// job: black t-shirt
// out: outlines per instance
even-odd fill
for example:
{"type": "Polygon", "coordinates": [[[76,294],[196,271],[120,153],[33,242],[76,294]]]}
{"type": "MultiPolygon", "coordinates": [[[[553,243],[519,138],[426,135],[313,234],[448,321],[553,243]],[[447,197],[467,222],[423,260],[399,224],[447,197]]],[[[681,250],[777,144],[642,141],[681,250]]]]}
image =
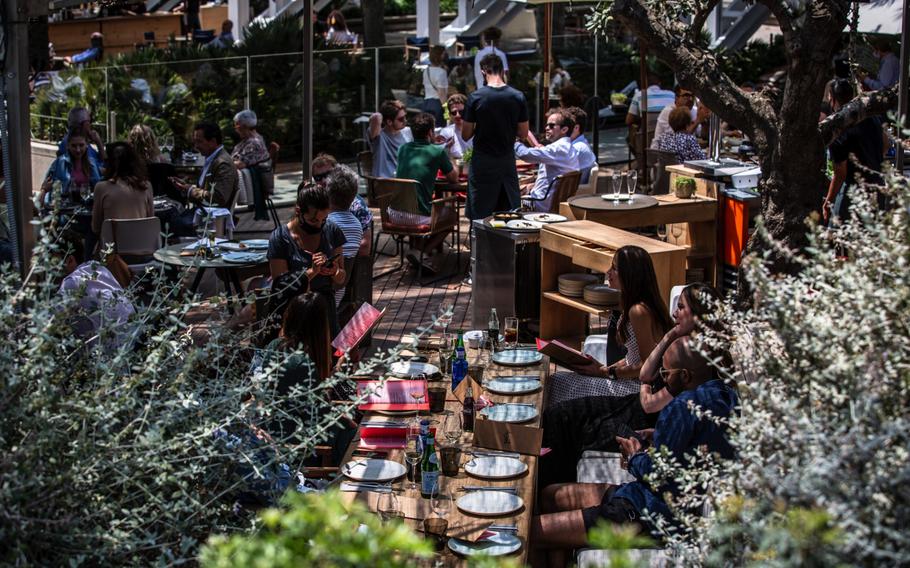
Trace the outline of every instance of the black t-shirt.
{"type": "MultiPolygon", "coordinates": [[[[291,234],[286,224],[280,224],[272,233],[269,240],[268,259],[284,259],[288,262],[289,271],[293,273],[309,269],[312,264],[312,254],[300,249],[291,234]]],[[[342,246],[346,241],[344,234],[340,228],[332,222],[327,220],[323,226],[320,242],[315,252],[321,252],[329,257],[335,249],[342,246]]],[[[332,287],[331,277],[321,275],[315,277],[310,283],[310,289],[316,291],[330,291],[332,287]]]]}
{"type": "Polygon", "coordinates": [[[484,86],[470,94],[465,109],[464,120],[475,124],[473,143],[475,152],[493,156],[513,155],[518,123],[528,121],[528,110],[524,95],[519,91],[509,86],[499,87],[484,86]]]}
{"type": "Polygon", "coordinates": [[[858,175],[869,183],[882,184],[882,176],[867,173],[857,166],[853,160],[849,158],[852,153],[861,166],[881,173],[882,167],[884,145],[880,117],[870,117],[844,131],[829,147],[832,161],[836,164],[847,160],[847,185],[855,185],[855,176],[858,175]]]}

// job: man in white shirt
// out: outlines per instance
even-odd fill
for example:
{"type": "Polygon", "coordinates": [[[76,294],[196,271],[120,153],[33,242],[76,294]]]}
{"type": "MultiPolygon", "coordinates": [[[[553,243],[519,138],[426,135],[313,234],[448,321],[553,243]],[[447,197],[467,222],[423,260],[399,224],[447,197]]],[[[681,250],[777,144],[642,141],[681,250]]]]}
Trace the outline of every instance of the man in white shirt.
{"type": "Polygon", "coordinates": [[[539,163],[537,180],[529,192],[528,197],[544,200],[531,202],[534,209],[538,211],[549,212],[555,192],[549,190],[554,179],[558,176],[579,169],[578,151],[573,147],[570,135],[575,125],[569,113],[562,109],[555,109],[548,114],[545,128],[547,145],[540,145],[531,134],[528,139],[532,147],[526,146],[520,142],[515,142],[515,154],[517,158],[529,163],[539,163]]]}
{"type": "Polygon", "coordinates": [[[465,105],[467,101],[467,97],[459,92],[450,96],[446,103],[451,123],[438,130],[436,142],[447,144],[449,156],[456,159],[462,158],[466,150],[473,147],[473,140],[464,140],[462,136],[463,120],[465,105]],[[451,145],[448,141],[452,141],[451,145]]]}
{"type": "Polygon", "coordinates": [[[596,165],[597,161],[596,157],[584,133],[587,127],[587,113],[579,107],[570,107],[565,110],[570,116],[575,124],[571,134],[572,145],[578,153],[578,168],[581,173],[581,178],[580,183],[584,184],[588,183],[592,168],[596,165]]]}
{"type": "Polygon", "coordinates": [[[500,41],[502,34],[501,30],[496,27],[488,27],[481,34],[481,38],[482,48],[475,55],[473,67],[476,87],[479,88],[484,85],[484,79],[481,72],[480,63],[484,56],[491,54],[496,54],[501,59],[503,66],[503,79],[507,81],[509,68],[506,55],[502,50],[497,47],[500,41]]]}
{"type": "Polygon", "coordinates": [[[672,131],[669,122],[670,113],[676,108],[680,106],[685,106],[689,108],[691,113],[692,121],[687,128],[687,133],[697,135],[700,127],[711,115],[710,110],[703,105],[696,105],[694,93],[678,85],[674,88],[675,96],[675,100],[673,104],[668,104],[663,108],[658,116],[654,137],[650,145],[650,149],[657,149],[658,145],[658,140],[665,134],[672,131]]]}

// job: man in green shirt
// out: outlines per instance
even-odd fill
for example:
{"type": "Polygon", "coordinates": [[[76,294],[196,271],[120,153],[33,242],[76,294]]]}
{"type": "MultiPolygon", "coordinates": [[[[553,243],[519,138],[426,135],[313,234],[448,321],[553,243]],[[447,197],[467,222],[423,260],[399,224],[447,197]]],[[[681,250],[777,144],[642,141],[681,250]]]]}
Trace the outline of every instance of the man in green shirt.
{"type": "MultiPolygon", "coordinates": [[[[449,182],[454,183],[458,182],[458,173],[453,167],[445,146],[434,144],[431,139],[435,126],[435,119],[430,113],[419,113],[412,120],[410,125],[414,140],[402,145],[399,150],[396,178],[403,179],[411,179],[417,181],[417,212],[400,211],[390,208],[389,214],[392,221],[398,224],[417,225],[429,225],[431,221],[432,204],[437,172],[441,171],[449,182]]],[[[428,255],[442,243],[447,234],[441,233],[424,240],[419,246],[424,253],[428,255]]],[[[412,252],[406,256],[412,264],[417,265],[419,261],[412,252]]],[[[431,263],[424,263],[424,270],[436,271],[431,263]]]]}

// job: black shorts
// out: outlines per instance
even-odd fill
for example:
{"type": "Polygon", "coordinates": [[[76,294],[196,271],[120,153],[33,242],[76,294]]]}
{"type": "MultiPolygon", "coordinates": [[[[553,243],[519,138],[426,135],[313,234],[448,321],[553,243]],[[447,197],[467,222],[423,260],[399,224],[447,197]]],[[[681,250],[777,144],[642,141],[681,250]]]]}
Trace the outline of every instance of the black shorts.
{"type": "Polygon", "coordinates": [[[640,519],[639,513],[632,503],[625,499],[621,498],[614,498],[614,493],[617,487],[612,487],[605,492],[600,505],[586,508],[582,510],[583,517],[586,531],[588,531],[596,525],[601,518],[612,523],[637,525],[641,530],[647,534],[647,528],[640,519]]]}

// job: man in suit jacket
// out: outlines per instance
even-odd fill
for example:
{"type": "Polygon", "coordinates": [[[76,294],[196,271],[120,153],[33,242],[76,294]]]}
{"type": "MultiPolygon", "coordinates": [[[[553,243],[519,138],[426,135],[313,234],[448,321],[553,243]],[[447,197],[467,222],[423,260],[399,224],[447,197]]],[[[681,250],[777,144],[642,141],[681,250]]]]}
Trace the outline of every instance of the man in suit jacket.
{"type": "MultiPolygon", "coordinates": [[[[202,122],[195,125],[193,135],[194,146],[205,158],[204,166],[197,183],[190,185],[176,179],[172,180],[176,188],[185,194],[190,202],[198,206],[225,208],[230,209],[239,188],[238,174],[229,153],[224,150],[222,143],[222,133],[216,124],[202,122]]],[[[195,214],[195,207],[188,209],[174,220],[172,229],[176,235],[194,235],[193,218],[195,214]]]]}

